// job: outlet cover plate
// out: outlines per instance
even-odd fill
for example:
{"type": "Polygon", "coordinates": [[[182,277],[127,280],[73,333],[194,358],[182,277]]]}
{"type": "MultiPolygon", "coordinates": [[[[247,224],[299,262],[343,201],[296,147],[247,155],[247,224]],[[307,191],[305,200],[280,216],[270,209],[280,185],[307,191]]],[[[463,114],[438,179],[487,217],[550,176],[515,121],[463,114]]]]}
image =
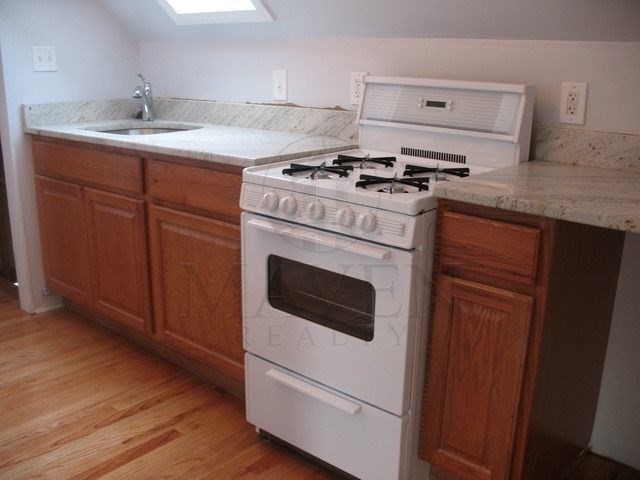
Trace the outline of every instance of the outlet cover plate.
{"type": "Polygon", "coordinates": [[[562,82],[560,105],[560,116],[559,121],[563,123],[579,125],[584,125],[586,116],[587,93],[588,83],[582,83],[562,82]]]}
{"type": "Polygon", "coordinates": [[[353,105],[359,105],[362,99],[362,95],[364,91],[364,79],[368,74],[368,72],[351,72],[350,91],[350,103],[353,105]]]}

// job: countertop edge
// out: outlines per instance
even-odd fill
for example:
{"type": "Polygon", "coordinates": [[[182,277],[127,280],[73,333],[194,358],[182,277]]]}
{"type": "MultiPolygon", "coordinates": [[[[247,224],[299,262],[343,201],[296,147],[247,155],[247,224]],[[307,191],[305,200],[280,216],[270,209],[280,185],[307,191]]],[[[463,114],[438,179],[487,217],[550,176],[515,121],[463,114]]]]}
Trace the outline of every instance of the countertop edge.
{"type": "MultiPolygon", "coordinates": [[[[477,183],[482,176],[484,184],[495,175],[499,175],[501,171],[515,168],[517,173],[518,166],[505,169],[500,169],[457,182],[437,185],[434,191],[434,196],[439,199],[455,201],[526,214],[541,216],[553,219],[574,222],[592,226],[633,233],[640,233],[640,193],[638,195],[637,214],[633,212],[616,213],[611,211],[599,211],[591,205],[580,206],[570,205],[561,198],[554,200],[551,194],[545,197],[544,193],[535,191],[528,195],[515,192],[508,194],[498,192],[494,194],[473,190],[476,185],[480,189],[486,186],[477,183]]],[[[546,164],[552,169],[563,165],[549,162],[532,161],[537,167],[546,164]]],[[[620,197],[621,208],[628,208],[631,203],[635,206],[635,201],[620,197]]],[[[591,169],[611,173],[611,170],[594,167],[582,167],[572,166],[568,168],[591,169]]],[[[514,184],[510,184],[502,179],[502,186],[515,190],[514,184]]],[[[624,175],[628,177],[629,172],[615,171],[614,175],[624,175]]],[[[588,179],[584,179],[584,191],[589,191],[588,179]]],[[[637,190],[640,192],[640,175],[638,175],[637,190]]]]}
{"type": "Polygon", "coordinates": [[[205,163],[214,163],[244,168],[300,158],[333,153],[354,148],[358,148],[358,144],[351,144],[325,148],[308,150],[301,152],[277,155],[269,155],[262,157],[244,157],[200,151],[196,150],[176,148],[121,141],[117,138],[107,138],[86,136],[81,133],[65,132],[36,127],[29,127],[25,126],[23,130],[25,134],[71,141],[115,148],[119,148],[137,152],[181,157],[205,163]]]}

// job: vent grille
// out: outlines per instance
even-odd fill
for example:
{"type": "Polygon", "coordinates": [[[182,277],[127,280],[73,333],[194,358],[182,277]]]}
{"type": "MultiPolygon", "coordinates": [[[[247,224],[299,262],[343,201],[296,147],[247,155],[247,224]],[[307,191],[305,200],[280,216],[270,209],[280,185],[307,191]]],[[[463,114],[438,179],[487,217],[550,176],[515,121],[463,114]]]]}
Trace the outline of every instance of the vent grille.
{"type": "Polygon", "coordinates": [[[466,155],[457,154],[445,152],[441,152],[428,150],[411,148],[407,147],[401,147],[401,154],[404,155],[417,157],[463,164],[467,164],[467,159],[466,155]]]}

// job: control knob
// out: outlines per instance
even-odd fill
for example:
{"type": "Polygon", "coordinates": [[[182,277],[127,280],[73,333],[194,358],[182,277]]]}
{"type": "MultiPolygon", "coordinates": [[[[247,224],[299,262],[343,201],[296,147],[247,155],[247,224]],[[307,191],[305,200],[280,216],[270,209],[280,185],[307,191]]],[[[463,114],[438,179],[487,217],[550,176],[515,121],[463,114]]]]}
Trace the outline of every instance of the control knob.
{"type": "Polygon", "coordinates": [[[375,215],[371,213],[363,213],[358,216],[357,221],[357,227],[365,233],[369,233],[374,231],[376,227],[376,223],[377,223],[375,215]]]}
{"type": "Polygon", "coordinates": [[[280,212],[287,216],[291,216],[296,212],[297,206],[295,198],[291,196],[287,196],[280,199],[279,206],[280,212]]]}
{"type": "Polygon", "coordinates": [[[320,201],[316,201],[309,204],[307,208],[307,214],[310,219],[317,221],[323,218],[325,213],[324,205],[320,201]]]}
{"type": "Polygon", "coordinates": [[[263,195],[262,201],[262,205],[265,210],[270,211],[274,211],[278,209],[279,203],[279,199],[278,195],[274,192],[268,192],[263,195]]]}
{"type": "Polygon", "coordinates": [[[339,209],[336,213],[336,219],[338,224],[344,227],[350,227],[354,223],[355,217],[353,212],[349,207],[344,209],[339,209]]]}

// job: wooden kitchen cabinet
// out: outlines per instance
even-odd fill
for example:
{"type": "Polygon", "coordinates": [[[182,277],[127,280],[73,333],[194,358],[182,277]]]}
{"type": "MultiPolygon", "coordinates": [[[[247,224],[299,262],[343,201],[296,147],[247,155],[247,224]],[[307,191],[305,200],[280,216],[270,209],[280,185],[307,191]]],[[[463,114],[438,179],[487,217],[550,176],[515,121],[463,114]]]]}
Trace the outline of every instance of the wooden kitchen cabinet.
{"type": "Polygon", "coordinates": [[[154,205],[150,209],[150,231],[152,251],[153,298],[158,339],[165,344],[203,362],[230,377],[243,381],[243,357],[241,311],[240,230],[237,225],[154,205]]]}
{"type": "Polygon", "coordinates": [[[241,168],[211,164],[211,169],[184,163],[184,159],[158,155],[144,157],[133,151],[35,137],[32,143],[47,286],[67,299],[70,307],[236,393],[241,393],[244,378],[242,336],[240,251],[240,216],[239,199],[242,179],[241,168]]]}
{"type": "Polygon", "coordinates": [[[84,189],[88,224],[88,236],[94,296],[94,308],[101,313],[135,330],[151,333],[151,317],[145,210],[144,201],[115,194],[92,189],[84,189]]]}
{"type": "Polygon", "coordinates": [[[50,288],[73,301],[85,306],[92,306],[93,296],[86,215],[82,189],[79,185],[38,176],[36,177],[36,187],[46,284],[50,288]]]}
{"type": "Polygon", "coordinates": [[[531,297],[442,275],[438,280],[439,296],[433,316],[431,381],[427,403],[433,408],[426,410],[427,422],[439,426],[425,431],[424,448],[433,462],[445,466],[448,470],[479,479],[507,478],[514,436],[514,427],[525,364],[528,335],[534,301],[531,297]]]}
{"type": "Polygon", "coordinates": [[[515,480],[559,479],[590,441],[598,398],[624,236],[621,232],[456,202],[441,200],[439,206],[434,273],[433,300],[423,401],[419,456],[432,464],[432,479],[515,480]]]}

